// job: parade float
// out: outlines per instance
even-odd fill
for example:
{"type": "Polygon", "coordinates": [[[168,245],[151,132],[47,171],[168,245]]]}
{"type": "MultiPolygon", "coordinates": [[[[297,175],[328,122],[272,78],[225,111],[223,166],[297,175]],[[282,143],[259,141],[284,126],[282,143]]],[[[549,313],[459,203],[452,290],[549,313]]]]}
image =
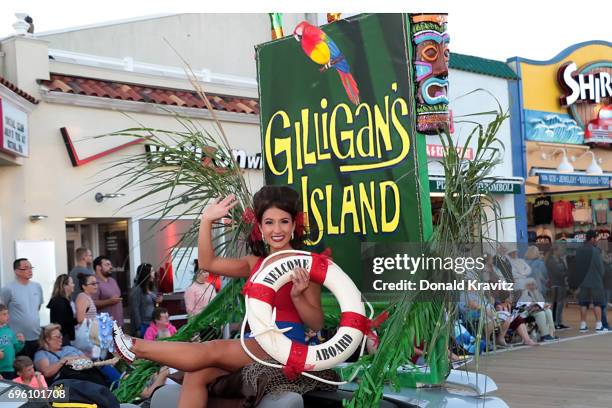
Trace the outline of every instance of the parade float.
{"type": "MultiPolygon", "coordinates": [[[[342,380],[338,390],[303,398],[306,402],[344,400],[347,407],[377,407],[385,401],[390,406],[415,406],[419,400],[450,406],[455,402],[505,406],[499,399],[481,396],[496,389],[494,383],[484,375],[451,369],[448,358],[449,343],[457,312],[455,298],[444,292],[429,298],[416,291],[376,293],[369,288],[369,273],[363,267],[370,245],[382,247],[396,243],[419,243],[448,256],[458,255],[455,244],[485,241],[480,226],[494,221],[500,211],[490,192],[482,191],[481,183],[491,183],[490,172],[500,159],[496,133],[507,115],[500,106],[497,112],[481,113],[491,118],[487,127],[475,121],[467,142],[478,139],[473,159],[467,162],[449,134],[448,83],[449,36],[446,29],[446,14],[363,14],[319,27],[303,21],[284,37],[278,14],[272,17],[274,40],[256,47],[263,159],[266,185],[290,185],[302,196],[312,252],[331,249],[332,263],[344,272],[333,275],[332,282],[321,281],[332,293],[322,293],[327,327],[340,328],[328,343],[308,349],[297,373],[306,375],[317,369],[336,368],[342,380]],[[447,151],[442,160],[447,192],[438,226],[432,226],[425,140],[437,137],[447,151]],[[418,366],[409,362],[418,344],[424,348],[426,365],[418,366]],[[376,332],[377,351],[364,355],[364,339],[376,332]],[[471,387],[473,394],[453,394],[452,387],[471,387]],[[342,363],[356,350],[360,350],[358,362],[342,363]],[[357,315],[358,323],[347,324],[347,312],[357,315]]],[[[153,193],[166,195],[149,213],[196,218],[211,199],[235,193],[239,203],[228,219],[217,224],[218,254],[237,257],[244,252],[244,241],[253,227],[245,214],[251,206],[251,196],[219,121],[213,132],[186,118],[177,117],[186,130],[173,132],[146,128],[128,129],[114,134],[143,137],[154,147],[144,156],[131,157],[119,163],[120,172],[110,176],[124,178],[123,188],[141,188],[143,192],[130,205],[153,193]]],[[[223,328],[247,318],[253,331],[265,334],[259,342],[277,361],[279,370],[287,366],[287,352],[293,347],[274,324],[274,308],[247,290],[246,302],[241,293],[244,281],[229,281],[211,304],[168,341],[205,341],[223,335],[223,328]]],[[[151,361],[137,361],[114,394],[123,402],[132,401],[159,367],[151,361]]],[[[262,269],[255,283],[274,291],[287,280],[262,269]]],[[[198,220],[181,239],[197,248],[198,220]]],[[[204,90],[194,81],[194,86],[208,105],[204,90]]]]}

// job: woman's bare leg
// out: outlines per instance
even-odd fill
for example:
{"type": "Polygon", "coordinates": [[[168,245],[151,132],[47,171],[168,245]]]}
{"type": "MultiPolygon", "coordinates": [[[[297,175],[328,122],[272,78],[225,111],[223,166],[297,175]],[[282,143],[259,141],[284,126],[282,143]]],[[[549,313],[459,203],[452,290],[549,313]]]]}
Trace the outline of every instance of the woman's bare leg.
{"type": "Polygon", "coordinates": [[[206,408],[208,404],[208,385],[212,383],[218,378],[224,375],[228,374],[228,372],[224,370],[216,368],[206,368],[198,371],[185,373],[181,389],[177,407],[180,408],[206,408]]]}
{"type": "Polygon", "coordinates": [[[529,336],[528,331],[526,325],[523,323],[517,327],[516,331],[519,335],[523,341],[525,345],[535,346],[539,345],[538,343],[533,341],[529,336]]]}
{"type": "MultiPolygon", "coordinates": [[[[243,350],[239,340],[214,340],[202,343],[147,341],[137,338],[132,349],[137,358],[147,359],[186,372],[192,372],[207,368],[220,368],[230,372],[235,371],[253,362],[251,358],[243,350]]],[[[266,358],[267,354],[260,347],[254,339],[246,339],[245,343],[249,350],[259,358],[266,358]]]]}

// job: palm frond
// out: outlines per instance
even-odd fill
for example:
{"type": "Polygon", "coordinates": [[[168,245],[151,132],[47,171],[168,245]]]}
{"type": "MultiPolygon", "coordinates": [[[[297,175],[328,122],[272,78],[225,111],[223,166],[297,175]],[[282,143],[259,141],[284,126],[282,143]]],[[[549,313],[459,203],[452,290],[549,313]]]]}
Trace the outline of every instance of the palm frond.
{"type": "MultiPolygon", "coordinates": [[[[392,307],[389,319],[383,327],[379,348],[375,355],[365,357],[351,367],[351,371],[360,370],[363,374],[359,387],[345,406],[351,408],[362,408],[377,407],[382,397],[383,386],[388,383],[397,388],[408,385],[416,386],[417,382],[441,383],[448,372],[447,349],[457,315],[456,300],[447,292],[434,299],[426,299],[413,291],[409,291],[392,307]],[[415,346],[425,343],[425,355],[432,374],[439,375],[427,377],[416,368],[406,378],[400,379],[398,372],[399,366],[410,367],[409,360],[414,354],[415,346]]],[[[497,137],[501,125],[509,116],[497,102],[498,110],[473,114],[469,117],[493,117],[486,126],[475,120],[461,121],[473,125],[465,141],[463,149],[459,149],[449,133],[443,133],[439,136],[445,152],[440,164],[444,170],[445,184],[445,198],[443,202],[439,221],[429,242],[429,250],[447,257],[463,256],[460,250],[461,244],[480,243],[489,240],[497,240],[497,227],[501,219],[501,208],[489,190],[482,187],[495,182],[492,173],[495,167],[500,164],[504,146],[497,137]],[[473,160],[465,160],[465,153],[476,138],[476,145],[473,160]],[[495,237],[491,237],[482,230],[482,226],[492,224],[495,237]]],[[[438,275],[442,275],[443,271],[434,271],[438,275]]]]}

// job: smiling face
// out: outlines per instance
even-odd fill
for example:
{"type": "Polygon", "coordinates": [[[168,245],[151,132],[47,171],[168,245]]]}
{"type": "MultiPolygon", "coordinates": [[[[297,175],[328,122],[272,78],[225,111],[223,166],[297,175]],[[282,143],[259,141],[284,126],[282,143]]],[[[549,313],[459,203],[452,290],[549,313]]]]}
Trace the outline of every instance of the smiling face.
{"type": "Polygon", "coordinates": [[[292,234],[295,228],[295,224],[290,213],[272,206],[263,213],[260,225],[261,230],[264,241],[269,245],[271,253],[292,248],[290,244],[292,234]]]}
{"type": "Polygon", "coordinates": [[[449,38],[446,27],[446,15],[411,15],[412,26],[411,30],[414,49],[414,67],[417,90],[416,94],[417,104],[417,128],[419,132],[427,134],[436,134],[449,126],[448,97],[448,88],[449,38]]]}

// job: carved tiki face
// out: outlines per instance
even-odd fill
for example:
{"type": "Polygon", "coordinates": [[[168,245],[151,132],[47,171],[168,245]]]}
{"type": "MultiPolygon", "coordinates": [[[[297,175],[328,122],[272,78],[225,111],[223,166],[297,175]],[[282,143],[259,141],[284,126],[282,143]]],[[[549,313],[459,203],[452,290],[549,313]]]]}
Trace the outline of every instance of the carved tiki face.
{"type": "Polygon", "coordinates": [[[415,14],[410,16],[411,24],[411,36],[414,52],[414,67],[416,87],[417,115],[417,128],[419,132],[426,134],[435,134],[448,128],[449,124],[448,97],[448,90],[449,36],[447,32],[447,14],[415,14]]]}

